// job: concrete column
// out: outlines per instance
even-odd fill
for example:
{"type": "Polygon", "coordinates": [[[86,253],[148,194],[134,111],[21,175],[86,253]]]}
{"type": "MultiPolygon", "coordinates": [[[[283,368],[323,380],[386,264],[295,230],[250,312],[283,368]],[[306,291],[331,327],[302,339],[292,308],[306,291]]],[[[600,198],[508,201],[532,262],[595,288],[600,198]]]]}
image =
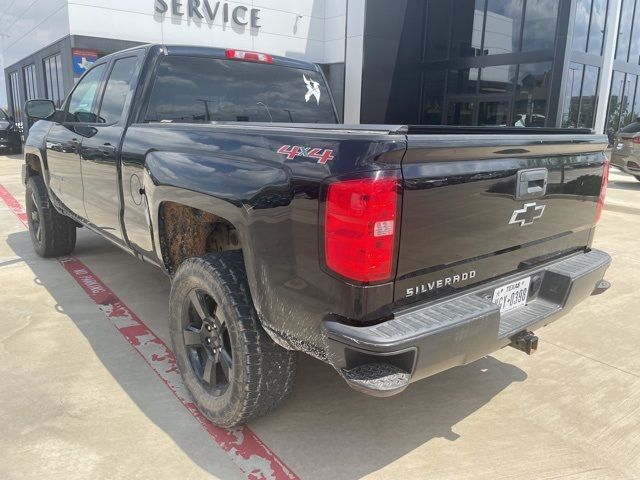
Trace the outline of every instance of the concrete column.
{"type": "Polygon", "coordinates": [[[598,100],[595,124],[595,131],[598,133],[604,133],[607,117],[611,83],[613,75],[613,67],[618,36],[620,19],[620,15],[622,7],[622,0],[609,0],[609,14],[604,42],[604,48],[603,65],[600,76],[600,81],[598,89],[598,100]]]}
{"type": "Polygon", "coordinates": [[[365,22],[366,0],[348,0],[347,7],[347,18],[345,64],[344,124],[360,124],[361,100],[364,42],[364,30],[365,22]]]}

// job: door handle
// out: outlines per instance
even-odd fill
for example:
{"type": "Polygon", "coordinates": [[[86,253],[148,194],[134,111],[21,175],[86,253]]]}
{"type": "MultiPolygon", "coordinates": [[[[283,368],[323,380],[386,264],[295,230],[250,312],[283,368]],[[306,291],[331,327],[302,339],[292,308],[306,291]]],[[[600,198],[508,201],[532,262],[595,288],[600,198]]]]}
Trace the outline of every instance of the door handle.
{"type": "Polygon", "coordinates": [[[527,200],[541,197],[546,194],[548,179],[548,170],[545,168],[537,168],[539,169],[522,170],[518,172],[516,182],[516,200],[527,200]]]}
{"type": "Polygon", "coordinates": [[[106,155],[111,155],[115,154],[116,150],[116,148],[110,144],[108,143],[98,146],[98,150],[102,153],[106,155]]]}

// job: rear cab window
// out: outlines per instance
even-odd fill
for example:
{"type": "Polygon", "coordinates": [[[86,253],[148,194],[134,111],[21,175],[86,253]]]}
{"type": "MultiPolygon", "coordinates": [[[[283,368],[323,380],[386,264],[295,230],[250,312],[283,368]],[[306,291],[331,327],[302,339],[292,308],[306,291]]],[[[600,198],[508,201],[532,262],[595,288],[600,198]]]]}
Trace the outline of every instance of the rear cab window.
{"type": "Polygon", "coordinates": [[[315,71],[272,64],[202,57],[168,56],[163,59],[159,67],[145,116],[145,122],[183,122],[192,123],[217,122],[337,123],[333,105],[322,75],[315,71]]]}

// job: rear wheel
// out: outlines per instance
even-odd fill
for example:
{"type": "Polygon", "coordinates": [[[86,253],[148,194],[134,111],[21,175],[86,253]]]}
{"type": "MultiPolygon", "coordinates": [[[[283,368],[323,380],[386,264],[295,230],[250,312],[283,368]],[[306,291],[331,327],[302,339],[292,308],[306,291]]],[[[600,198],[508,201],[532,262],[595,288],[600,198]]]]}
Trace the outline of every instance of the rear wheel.
{"type": "Polygon", "coordinates": [[[32,176],[27,180],[25,204],[30,235],[35,252],[42,257],[53,257],[67,255],[73,251],[76,241],[76,227],[74,221],[58,212],[51,203],[43,180],[41,176],[32,176]]]}
{"type": "Polygon", "coordinates": [[[179,268],[173,280],[170,298],[170,329],[174,351],[184,382],[199,409],[215,424],[225,427],[240,425],[273,409],[288,397],[293,387],[296,369],[296,354],[286,350],[274,343],[261,326],[250,296],[242,254],[238,252],[225,252],[186,259],[179,268]]]}

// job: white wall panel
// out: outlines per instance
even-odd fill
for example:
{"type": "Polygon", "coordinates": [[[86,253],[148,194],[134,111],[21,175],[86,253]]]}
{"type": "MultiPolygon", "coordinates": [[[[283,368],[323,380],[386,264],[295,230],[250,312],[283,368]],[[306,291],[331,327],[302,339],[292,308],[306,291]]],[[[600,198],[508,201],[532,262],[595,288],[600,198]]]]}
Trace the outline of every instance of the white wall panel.
{"type": "Polygon", "coordinates": [[[162,30],[161,23],[155,20],[152,12],[146,14],[120,11],[109,8],[83,5],[69,2],[69,22],[71,33],[75,35],[83,35],[152,43],[162,42],[162,30]]]}
{"type": "Polygon", "coordinates": [[[277,10],[306,16],[315,17],[321,19],[325,18],[325,0],[253,0],[252,4],[256,8],[277,10]]]}

